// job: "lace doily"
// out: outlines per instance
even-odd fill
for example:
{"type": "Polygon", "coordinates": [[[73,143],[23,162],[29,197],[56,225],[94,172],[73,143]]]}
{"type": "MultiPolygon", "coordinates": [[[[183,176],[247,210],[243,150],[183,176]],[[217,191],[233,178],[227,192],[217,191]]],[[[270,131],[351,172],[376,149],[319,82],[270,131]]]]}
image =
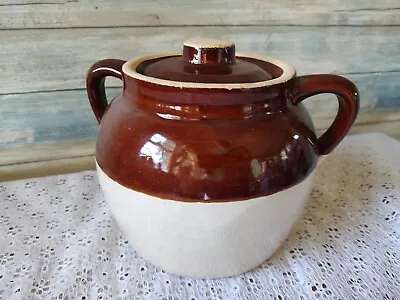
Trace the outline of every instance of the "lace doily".
{"type": "Polygon", "coordinates": [[[318,168],[315,185],[303,217],[279,251],[267,262],[255,270],[237,277],[215,280],[198,280],[170,275],[141,259],[120,232],[110,213],[103,197],[94,171],[5,183],[0,183],[0,299],[157,299],[161,300],[204,299],[400,299],[400,143],[380,134],[371,134],[346,138],[334,153],[327,157],[318,168]]]}

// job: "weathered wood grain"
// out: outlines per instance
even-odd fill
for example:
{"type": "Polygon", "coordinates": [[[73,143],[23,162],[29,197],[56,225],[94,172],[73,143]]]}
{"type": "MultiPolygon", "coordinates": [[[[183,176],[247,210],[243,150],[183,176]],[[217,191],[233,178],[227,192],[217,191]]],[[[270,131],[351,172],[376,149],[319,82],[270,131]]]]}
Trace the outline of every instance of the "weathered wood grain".
{"type": "Polygon", "coordinates": [[[48,161],[66,158],[89,156],[94,154],[96,137],[92,136],[91,138],[83,139],[59,140],[54,139],[50,141],[39,142],[32,144],[26,144],[14,145],[6,147],[0,147],[0,166],[20,164],[33,162],[48,161]]]}
{"type": "Polygon", "coordinates": [[[138,0],[134,1],[120,0],[110,1],[99,0],[0,0],[0,29],[40,28],[102,27],[129,26],[154,26],[221,25],[314,25],[318,26],[335,25],[400,25],[400,5],[397,0],[375,1],[367,0],[349,1],[345,0],[323,1],[302,0],[298,1],[278,0],[269,1],[259,0],[248,1],[208,0],[192,0],[188,1],[176,0],[163,1],[151,0],[138,0]]]}
{"type": "MultiPolygon", "coordinates": [[[[33,145],[46,142],[60,142],[77,140],[92,139],[97,135],[98,126],[90,107],[85,90],[74,90],[70,91],[62,91],[35,93],[0,95],[0,148],[12,147],[18,145],[33,145]]],[[[355,82],[360,91],[361,99],[360,113],[368,115],[378,108],[388,108],[390,103],[390,109],[400,109],[400,96],[396,91],[400,90],[400,72],[395,73],[371,74],[354,74],[347,76],[355,82]]],[[[313,97],[303,102],[309,110],[318,129],[328,125],[335,116],[337,109],[337,101],[334,96],[325,94],[313,97]]],[[[120,93],[120,88],[108,88],[109,100],[120,93]]],[[[383,122],[390,121],[383,113],[379,115],[383,122]]],[[[43,155],[53,157],[51,150],[43,151],[43,155]]],[[[23,155],[16,154],[21,161],[25,161],[23,155]]],[[[66,147],[64,151],[70,151],[66,147]]],[[[39,151],[34,155],[40,155],[39,151]]],[[[3,159],[0,158],[0,165],[3,159]]],[[[375,119],[375,123],[380,121],[375,119]]],[[[51,149],[50,145],[47,149],[51,149]]]]}
{"type": "Polygon", "coordinates": [[[391,72],[400,71],[400,31],[398,27],[289,27],[281,26],[273,27],[258,26],[254,27],[175,27],[84,29],[0,31],[0,94],[39,91],[84,88],[86,71],[95,61],[104,58],[114,58],[129,59],[138,55],[163,52],[180,51],[184,40],[193,36],[206,36],[223,38],[235,41],[239,52],[253,52],[275,57],[288,62],[296,67],[299,74],[318,73],[359,74],[374,72],[391,72]]]}
{"type": "MultiPolygon", "coordinates": [[[[0,0],[0,181],[73,172],[94,168],[94,148],[98,127],[89,106],[84,88],[86,71],[94,61],[109,57],[127,59],[143,54],[176,51],[181,51],[182,42],[189,37],[202,36],[228,39],[236,42],[238,51],[265,54],[288,62],[296,67],[299,75],[315,73],[333,73],[343,75],[353,80],[360,89],[361,99],[360,115],[350,133],[381,132],[400,140],[400,2],[396,0],[373,1],[317,0],[284,1],[194,0],[137,0],[133,1],[121,0],[0,0]]],[[[337,101],[333,96],[319,95],[304,102],[311,113],[319,135],[331,124],[337,109],[337,101]]],[[[120,92],[120,88],[108,88],[108,94],[113,96],[120,92]]],[[[117,80],[109,80],[109,86],[121,86],[117,80]]]]}
{"type": "Polygon", "coordinates": [[[63,174],[95,169],[95,160],[93,156],[86,156],[84,157],[78,157],[66,158],[48,161],[42,161],[2,166],[0,164],[0,182],[18,180],[27,178],[40,177],[63,174]]]}
{"type": "Polygon", "coordinates": [[[58,141],[91,138],[97,131],[97,124],[89,105],[85,90],[69,91],[25,94],[9,95],[0,96],[0,146],[23,144],[27,145],[49,141],[58,141]]]}

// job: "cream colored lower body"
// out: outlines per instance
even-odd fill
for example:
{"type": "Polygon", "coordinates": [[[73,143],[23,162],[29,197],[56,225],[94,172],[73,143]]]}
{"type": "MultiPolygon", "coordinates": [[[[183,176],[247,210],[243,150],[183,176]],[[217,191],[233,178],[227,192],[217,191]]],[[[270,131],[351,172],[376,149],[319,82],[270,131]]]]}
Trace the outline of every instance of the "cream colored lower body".
{"type": "Polygon", "coordinates": [[[225,277],[240,274],[250,270],[263,263],[277,250],[287,237],[293,226],[300,218],[311,188],[311,176],[296,186],[272,195],[239,202],[209,203],[199,203],[183,202],[161,199],[126,188],[111,179],[97,166],[100,183],[113,215],[125,236],[140,256],[154,265],[168,272],[179,275],[201,278],[210,278],[225,277]]]}

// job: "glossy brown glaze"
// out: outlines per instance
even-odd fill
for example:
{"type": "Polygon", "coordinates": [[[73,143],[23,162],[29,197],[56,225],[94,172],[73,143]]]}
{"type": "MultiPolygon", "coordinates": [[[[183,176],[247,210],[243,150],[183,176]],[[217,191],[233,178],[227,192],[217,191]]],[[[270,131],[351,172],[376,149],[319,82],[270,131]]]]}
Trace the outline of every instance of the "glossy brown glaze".
{"type": "Polygon", "coordinates": [[[105,90],[105,78],[108,76],[115,77],[121,80],[123,79],[122,68],[123,64],[127,61],[115,59],[105,59],[107,60],[100,61],[93,65],[89,70],[87,74],[86,83],[87,91],[90,104],[98,122],[100,121],[108,106],[105,90]]]}
{"type": "Polygon", "coordinates": [[[236,64],[235,46],[236,45],[232,44],[231,45],[219,47],[213,46],[215,47],[210,47],[206,48],[197,46],[197,47],[190,45],[184,45],[183,48],[182,59],[187,62],[191,64],[224,64],[222,65],[229,64],[236,64]]]}
{"type": "Polygon", "coordinates": [[[162,79],[184,82],[221,83],[249,83],[269,80],[278,77],[277,73],[281,74],[282,70],[278,72],[271,67],[273,74],[267,72],[268,68],[264,68],[253,62],[235,56],[235,45],[223,47],[214,47],[206,48],[184,45],[182,56],[172,56],[148,61],[138,68],[138,72],[151,77],[162,79]]]}
{"type": "MultiPolygon", "coordinates": [[[[123,74],[124,86],[122,94],[110,104],[107,110],[94,110],[97,117],[101,122],[96,151],[97,163],[110,178],[131,189],[162,198],[183,201],[218,202],[242,200],[272,194],[297,184],[307,177],[316,166],[318,155],[330,153],[347,132],[356,117],[358,106],[358,91],[348,80],[330,75],[315,75],[307,77],[295,77],[288,81],[273,86],[243,90],[185,88],[159,85],[135,79],[123,74]],[[320,139],[316,138],[311,120],[301,101],[312,95],[327,92],[337,94],[341,108],[333,125],[320,139]]],[[[103,107],[104,100],[98,96],[92,100],[94,108],[103,107]],[[96,106],[96,99],[103,102],[96,106]]],[[[96,68],[107,68],[109,61],[97,63],[96,68]]],[[[89,80],[88,91],[100,86],[92,87],[89,80]]],[[[101,91],[88,95],[103,95],[101,91]]]]}
{"type": "Polygon", "coordinates": [[[317,140],[317,147],[320,155],[324,155],[329,153],[340,143],[347,133],[355,120],[359,109],[359,93],[357,87],[350,81],[340,76],[327,74],[321,75],[312,75],[297,77],[292,92],[292,101],[295,105],[311,96],[323,93],[329,93],[336,94],[339,102],[339,110],[333,123],[323,135],[317,140]]]}

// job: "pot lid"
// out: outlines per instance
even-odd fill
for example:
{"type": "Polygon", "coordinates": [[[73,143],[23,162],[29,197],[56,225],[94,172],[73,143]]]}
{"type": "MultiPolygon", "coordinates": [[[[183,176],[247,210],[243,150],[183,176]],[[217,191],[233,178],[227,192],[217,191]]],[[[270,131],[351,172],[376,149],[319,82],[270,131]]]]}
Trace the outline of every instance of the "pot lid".
{"type": "Polygon", "coordinates": [[[277,67],[272,64],[267,64],[263,61],[258,62],[254,59],[236,56],[235,49],[235,44],[231,42],[211,39],[193,39],[184,42],[182,55],[168,56],[161,57],[146,62],[145,64],[138,68],[137,72],[149,77],[173,81],[201,83],[249,83],[264,82],[280,76],[283,70],[277,70],[277,67]]]}

